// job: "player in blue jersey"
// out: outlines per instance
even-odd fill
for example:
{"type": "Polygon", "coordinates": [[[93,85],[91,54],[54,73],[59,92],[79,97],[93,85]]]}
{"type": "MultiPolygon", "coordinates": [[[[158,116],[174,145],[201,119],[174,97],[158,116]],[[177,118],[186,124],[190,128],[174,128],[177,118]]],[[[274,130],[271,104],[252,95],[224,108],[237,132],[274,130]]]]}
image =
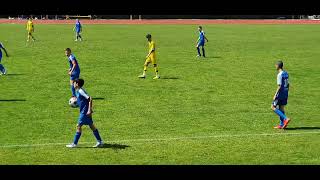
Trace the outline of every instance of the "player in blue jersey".
{"type": "Polygon", "coordinates": [[[78,41],[78,38],[81,42],[82,40],[81,34],[82,30],[82,26],[79,20],[77,19],[76,18],[76,23],[73,30],[76,32],[76,37],[75,41],[78,41]]]}
{"type": "Polygon", "coordinates": [[[198,54],[197,57],[201,57],[200,48],[201,46],[202,50],[202,54],[203,52],[202,56],[205,57],[205,50],[204,48],[205,44],[205,39],[208,43],[208,40],[206,36],[205,35],[204,31],[202,30],[202,26],[200,26],[198,27],[199,33],[199,37],[197,41],[197,45],[196,46],[198,54]]]}
{"type": "Polygon", "coordinates": [[[76,97],[75,89],[73,85],[74,81],[75,80],[79,78],[80,74],[80,68],[75,56],[72,53],[70,48],[66,48],[65,51],[65,53],[68,58],[69,63],[70,67],[68,73],[68,74],[70,77],[70,84],[72,95],[72,97],[76,97]]]}
{"type": "Polygon", "coordinates": [[[290,121],[290,117],[289,119],[285,114],[285,110],[284,112],[285,105],[287,105],[288,94],[289,90],[289,76],[287,72],[283,70],[283,63],[282,61],[278,61],[275,66],[278,72],[277,79],[277,84],[278,86],[275,94],[273,98],[273,102],[271,106],[272,110],[280,117],[280,125],[279,125],[273,128],[280,129],[285,129],[290,121]]]}
{"type": "Polygon", "coordinates": [[[0,75],[5,75],[6,74],[6,70],[2,64],[1,65],[2,55],[2,49],[4,51],[7,57],[9,57],[9,56],[6,50],[1,42],[0,43],[0,75]]]}
{"type": "Polygon", "coordinates": [[[76,134],[75,134],[73,143],[66,145],[66,147],[70,148],[74,148],[76,147],[81,136],[82,130],[82,126],[84,125],[88,125],[91,129],[97,141],[97,143],[94,147],[101,147],[103,146],[103,142],[98,131],[98,130],[93,123],[92,116],[93,111],[92,110],[92,99],[86,92],[83,88],[82,88],[84,84],[84,80],[82,79],[78,79],[74,81],[74,86],[76,90],[76,95],[80,110],[80,115],[78,120],[76,134]]]}

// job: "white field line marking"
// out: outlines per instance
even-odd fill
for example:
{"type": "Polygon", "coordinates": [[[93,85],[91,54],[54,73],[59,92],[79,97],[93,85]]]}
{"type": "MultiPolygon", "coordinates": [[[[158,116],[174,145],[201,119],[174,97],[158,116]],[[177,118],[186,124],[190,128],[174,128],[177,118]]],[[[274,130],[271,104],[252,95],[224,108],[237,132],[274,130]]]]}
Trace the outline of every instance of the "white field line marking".
{"type": "MultiPolygon", "coordinates": [[[[106,143],[119,142],[143,142],[162,141],[181,140],[196,139],[200,139],[217,138],[221,138],[240,137],[245,137],[256,136],[254,137],[261,136],[269,136],[288,135],[295,135],[314,134],[320,134],[320,131],[313,131],[311,132],[289,133],[284,132],[280,133],[270,133],[250,134],[238,134],[230,135],[232,134],[220,135],[201,136],[187,137],[179,137],[165,138],[145,139],[135,139],[121,140],[117,140],[109,141],[106,143]]],[[[48,146],[65,145],[69,143],[45,143],[43,144],[24,144],[8,145],[4,145],[0,146],[0,148],[5,148],[24,147],[31,147],[48,146]]],[[[94,144],[94,142],[81,142],[78,144],[94,144]]]]}

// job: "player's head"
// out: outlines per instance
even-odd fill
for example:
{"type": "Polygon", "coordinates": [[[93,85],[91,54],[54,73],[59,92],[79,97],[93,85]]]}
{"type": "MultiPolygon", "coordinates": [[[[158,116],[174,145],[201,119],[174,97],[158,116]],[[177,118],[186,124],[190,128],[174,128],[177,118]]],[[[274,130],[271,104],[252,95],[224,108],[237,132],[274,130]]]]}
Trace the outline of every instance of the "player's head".
{"type": "Polygon", "coordinates": [[[202,31],[202,26],[199,26],[198,29],[200,31],[202,31]]]}
{"type": "Polygon", "coordinates": [[[30,17],[27,19],[30,21],[32,21],[32,18],[30,17]]]}
{"type": "Polygon", "coordinates": [[[73,86],[74,84],[74,88],[79,88],[83,87],[84,83],[84,80],[82,79],[77,79],[75,80],[73,86]]]}
{"type": "Polygon", "coordinates": [[[68,58],[71,54],[71,49],[70,48],[66,48],[65,51],[66,56],[68,56],[68,58]]]}
{"type": "Polygon", "coordinates": [[[280,59],[279,61],[277,61],[275,65],[277,70],[282,69],[283,69],[283,63],[280,59]]]}
{"type": "Polygon", "coordinates": [[[79,22],[78,18],[77,20],[76,18],[76,22],[79,22]]]}
{"type": "Polygon", "coordinates": [[[147,34],[146,37],[148,41],[151,41],[152,37],[151,34],[147,34]]]}

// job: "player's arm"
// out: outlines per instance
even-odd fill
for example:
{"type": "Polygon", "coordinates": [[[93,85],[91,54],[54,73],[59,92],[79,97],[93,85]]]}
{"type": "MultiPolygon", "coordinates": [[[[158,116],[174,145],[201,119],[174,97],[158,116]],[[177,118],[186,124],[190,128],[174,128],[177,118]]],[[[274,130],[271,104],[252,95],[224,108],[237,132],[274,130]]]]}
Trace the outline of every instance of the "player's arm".
{"type": "Polygon", "coordinates": [[[208,42],[208,40],[206,36],[204,35],[205,40],[208,42]]]}
{"type": "Polygon", "coordinates": [[[9,56],[6,50],[2,44],[1,42],[0,47],[2,49],[3,49],[7,57],[9,57],[9,56]]]}
{"type": "Polygon", "coordinates": [[[71,75],[74,70],[76,66],[77,65],[75,60],[72,60],[72,65],[73,65],[71,69],[69,71],[69,75],[71,75]]]}
{"type": "Polygon", "coordinates": [[[277,89],[273,98],[273,100],[275,100],[281,88],[282,82],[282,76],[280,75],[278,75],[277,80],[277,85],[278,85],[277,89]]]}
{"type": "Polygon", "coordinates": [[[92,102],[93,102],[91,97],[89,95],[88,99],[89,101],[89,105],[87,115],[91,115],[93,113],[92,106],[92,102]]]}
{"type": "Polygon", "coordinates": [[[281,85],[282,84],[278,85],[277,89],[274,95],[273,100],[275,100],[280,90],[281,86],[281,85]]]}

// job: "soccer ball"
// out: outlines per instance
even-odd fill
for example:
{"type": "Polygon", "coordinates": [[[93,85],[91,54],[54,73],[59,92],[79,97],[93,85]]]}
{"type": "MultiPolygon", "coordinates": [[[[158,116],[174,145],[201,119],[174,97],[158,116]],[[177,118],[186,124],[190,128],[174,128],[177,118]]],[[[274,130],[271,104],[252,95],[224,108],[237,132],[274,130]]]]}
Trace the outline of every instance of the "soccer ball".
{"type": "Polygon", "coordinates": [[[71,97],[69,101],[69,105],[73,108],[77,108],[78,107],[77,98],[75,97],[71,97]]]}

